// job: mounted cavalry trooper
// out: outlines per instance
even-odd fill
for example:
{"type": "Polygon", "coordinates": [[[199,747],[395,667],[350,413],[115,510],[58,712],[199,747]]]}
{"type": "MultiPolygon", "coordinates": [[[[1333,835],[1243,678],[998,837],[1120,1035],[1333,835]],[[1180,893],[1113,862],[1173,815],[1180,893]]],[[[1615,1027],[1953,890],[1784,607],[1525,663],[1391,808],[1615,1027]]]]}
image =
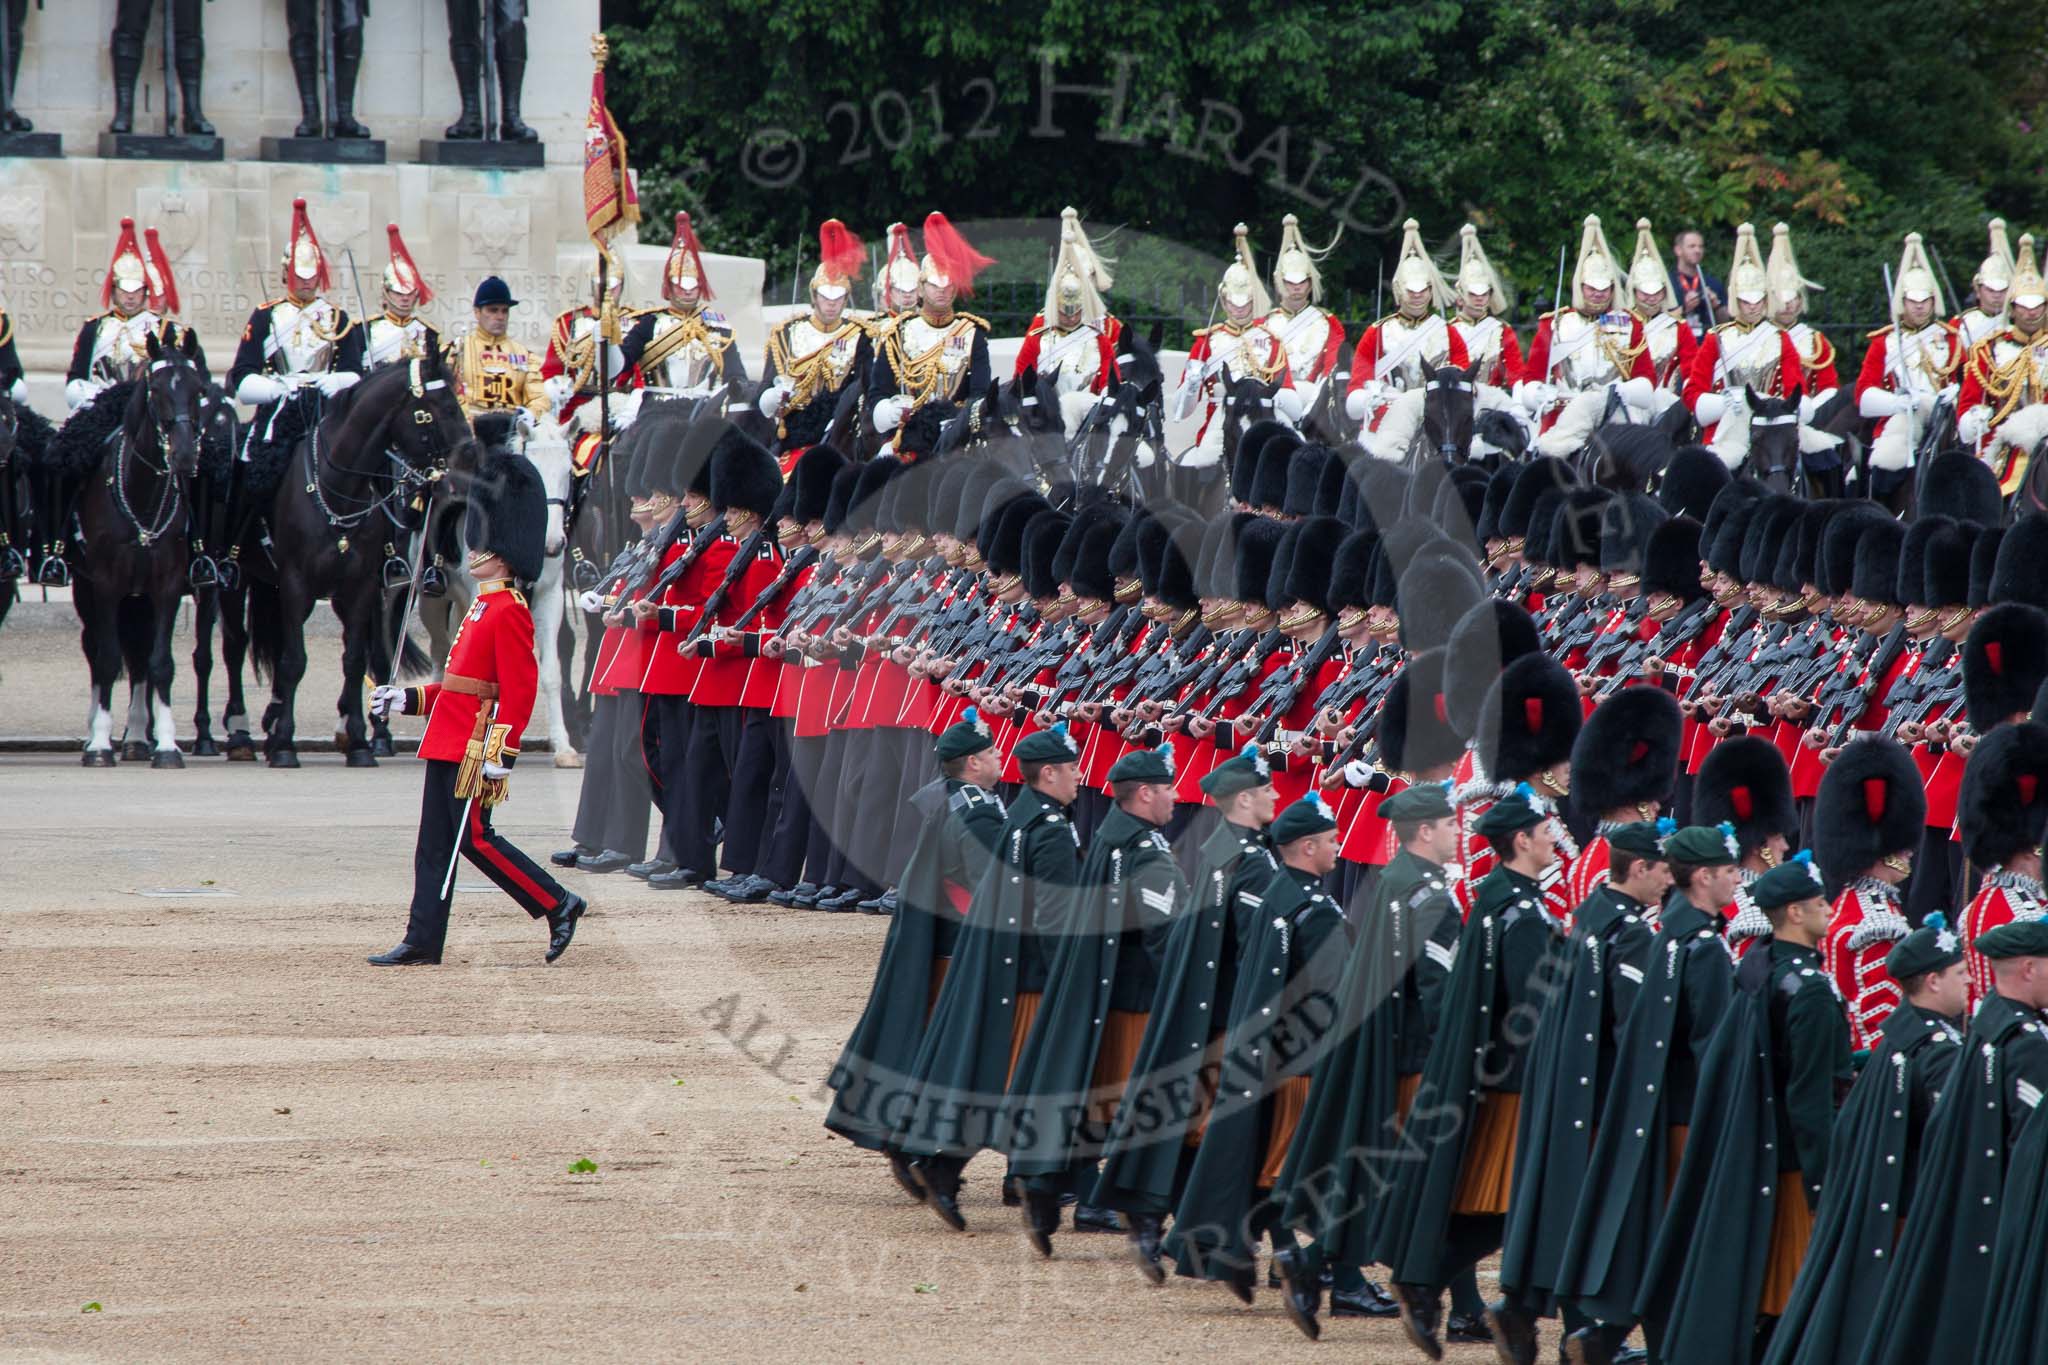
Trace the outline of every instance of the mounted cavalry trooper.
{"type": "Polygon", "coordinates": [[[1956,401],[1956,376],[1965,354],[1957,323],[1942,320],[1943,301],[1937,281],[1930,267],[1920,233],[1907,234],[1891,301],[1892,323],[1872,333],[1853,389],[1861,416],[1876,422],[1869,458],[1874,483],[1879,485],[1911,468],[1927,426],[1941,400],[1956,401]]]}
{"type": "Polygon", "coordinates": [[[1219,410],[1229,382],[1248,380],[1263,384],[1278,383],[1282,391],[1293,388],[1292,373],[1284,346],[1262,321],[1274,311],[1254,265],[1246,225],[1238,222],[1233,229],[1235,258],[1217,286],[1224,321],[1197,331],[1171,408],[1174,420],[1186,419],[1200,402],[1205,411],[1194,446],[1180,458],[1185,467],[1204,468],[1218,464],[1223,452],[1223,423],[1219,410]]]}
{"type": "Polygon", "coordinates": [[[326,400],[358,381],[365,364],[366,335],[343,310],[321,295],[332,286],[330,271],[302,198],[293,201],[293,215],[282,264],[284,296],[264,303],[250,314],[227,381],[237,401],[256,409],[231,475],[226,526],[227,560],[220,565],[221,582],[230,588],[239,580],[238,556],[250,510],[243,506],[253,463],[266,466],[265,482],[302,434],[316,426],[326,400]]]}
{"type": "Polygon", "coordinates": [[[1677,394],[1699,344],[1676,304],[1670,280],[1648,218],[1639,218],[1636,225],[1638,234],[1627,276],[1631,310],[1641,325],[1643,339],[1648,351],[1653,382],[1659,391],[1677,394]]]}
{"type": "MultiPolygon", "coordinates": [[[[66,401],[72,412],[87,406],[107,388],[139,378],[148,364],[147,344],[152,336],[167,351],[192,330],[172,319],[179,306],[175,279],[154,227],[146,231],[147,250],[137,241],[133,219],[124,217],[101,293],[103,312],[82,324],[67,374],[66,401]]],[[[212,586],[217,580],[216,565],[204,550],[203,537],[195,537],[190,577],[194,587],[212,586]]],[[[10,394],[17,405],[28,398],[14,354],[12,327],[8,322],[4,344],[10,394]]],[[[69,583],[69,572],[61,553],[54,548],[43,557],[43,582],[51,587],[69,583]]]]}
{"type": "Polygon", "coordinates": [[[2023,238],[2010,289],[2008,321],[1970,349],[1958,398],[1958,437],[1974,448],[1999,477],[2001,492],[2008,496],[2018,489],[2025,475],[2030,452],[2048,432],[2048,288],[2037,266],[2031,241],[2023,238]]]}
{"type": "Polygon", "coordinates": [[[1272,273],[1277,305],[1264,319],[1264,327],[1277,339],[1286,352],[1294,388],[1300,395],[1301,412],[1312,412],[1336,370],[1346,331],[1336,315],[1321,305],[1324,290],[1317,263],[1335,246],[1335,239],[1320,249],[1311,249],[1304,243],[1296,215],[1289,213],[1283,219],[1283,235],[1272,273]]]}
{"type": "Polygon", "coordinates": [[[1822,334],[1801,320],[1808,307],[1808,291],[1825,288],[1803,277],[1791,244],[1789,225],[1781,222],[1773,226],[1773,241],[1766,272],[1771,284],[1770,320],[1786,333],[1800,359],[1803,421],[1836,394],[1839,385],[1835,346],[1822,334]]]}
{"type": "Polygon", "coordinates": [[[1417,221],[1408,218],[1392,281],[1396,311],[1366,328],[1354,350],[1345,404],[1346,415],[1376,431],[1389,405],[1400,393],[1421,388],[1435,369],[1446,366],[1462,367],[1470,363],[1463,338],[1441,315],[1451,305],[1452,293],[1423,245],[1417,221]]]}
{"type": "Polygon", "coordinates": [[[778,450],[787,467],[805,450],[824,439],[844,390],[864,383],[873,359],[869,329],[847,312],[852,280],[859,275],[864,252],[860,240],[835,217],[824,222],[819,228],[820,262],[810,282],[811,313],[785,320],[770,331],[759,406],[762,415],[777,422],[778,450]]]}
{"type": "Polygon", "coordinates": [[[874,319],[878,328],[884,321],[902,318],[916,309],[918,303],[919,269],[908,226],[900,221],[889,225],[887,259],[873,286],[874,319]]]}
{"type": "Polygon", "coordinates": [[[701,257],[701,248],[687,212],[678,212],[670,251],[664,267],[662,293],[666,306],[641,314],[622,342],[621,357],[624,367],[639,369],[643,391],[693,397],[706,396],[721,383],[734,388],[747,381],[743,360],[734,344],[733,328],[723,314],[706,306],[714,297],[701,257]]]}
{"type": "Polygon", "coordinates": [[[1455,313],[1449,324],[1464,346],[1469,362],[1477,365],[1476,381],[1486,388],[1509,393],[1523,380],[1525,362],[1516,332],[1503,320],[1510,304],[1504,286],[1479,241],[1477,228],[1469,222],[1460,229],[1460,264],[1455,287],[1455,313]]]}
{"type": "Polygon", "coordinates": [[[1543,315],[1534,331],[1518,399],[1539,420],[1543,435],[1537,443],[1542,453],[1568,455],[1576,451],[1618,403],[1647,412],[1654,399],[1654,374],[1641,320],[1624,306],[1619,294],[1626,278],[1608,246],[1598,217],[1590,215],[1585,219],[1571,282],[1571,305],[1543,315]]]}
{"type": "Polygon", "coordinates": [[[1732,319],[1713,328],[1702,340],[1686,379],[1684,397],[1702,429],[1701,440],[1734,467],[1746,452],[1747,440],[1735,442],[1740,451],[1731,462],[1727,442],[1715,440],[1722,422],[1740,423],[1746,436],[1748,417],[1746,391],[1762,397],[1791,398],[1803,393],[1804,359],[1784,330],[1766,316],[1773,290],[1771,278],[1761,258],[1751,224],[1740,224],[1729,280],[1732,319]]]}
{"type": "Polygon", "coordinates": [[[388,260],[382,277],[381,314],[365,323],[364,369],[421,358],[440,344],[435,329],[415,313],[418,308],[432,302],[435,294],[417,267],[403,241],[397,223],[387,224],[388,260]]]}
{"type": "Polygon", "coordinates": [[[2016,267],[2014,254],[2008,240],[2005,219],[1993,217],[1988,226],[1989,252],[1972,279],[1974,302],[1951,321],[1957,332],[1962,352],[1966,355],[1977,344],[2003,329],[2007,322],[2009,295],[2016,267]]]}
{"type": "MultiPolygon", "coordinates": [[[[1071,435],[1095,400],[1117,376],[1116,351],[1123,325],[1108,312],[1103,296],[1114,281],[1081,228],[1077,211],[1070,206],[1062,211],[1060,243],[1042,310],[1030,321],[1013,372],[1018,381],[1038,377],[1050,379],[1061,404],[1062,429],[1071,435]]],[[[1035,404],[1037,398],[1029,394],[1022,401],[1035,404]]]]}
{"type": "Polygon", "coordinates": [[[927,215],[924,231],[925,254],[920,265],[917,312],[898,318],[876,338],[877,362],[868,388],[873,429],[883,435],[893,432],[912,411],[936,399],[964,405],[984,395],[990,381],[986,319],[954,309],[957,296],[971,294],[974,277],[994,261],[975,251],[940,211],[927,215]]]}
{"type": "MultiPolygon", "coordinates": [[[[598,325],[607,302],[625,318],[626,279],[623,268],[603,273],[600,292],[601,260],[593,260],[590,275],[590,301],[568,308],[554,318],[541,371],[545,389],[560,421],[566,426],[597,396],[596,371],[598,325]]],[[[631,386],[618,378],[623,368],[620,343],[610,347],[615,390],[631,386]]]]}

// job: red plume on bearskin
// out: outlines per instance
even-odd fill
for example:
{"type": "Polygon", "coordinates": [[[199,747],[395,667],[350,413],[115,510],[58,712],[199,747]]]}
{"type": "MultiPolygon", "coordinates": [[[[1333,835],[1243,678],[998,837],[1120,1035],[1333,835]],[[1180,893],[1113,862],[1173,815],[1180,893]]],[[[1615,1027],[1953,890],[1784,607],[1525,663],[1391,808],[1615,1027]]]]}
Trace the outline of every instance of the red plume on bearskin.
{"type": "Polygon", "coordinates": [[[175,278],[167,254],[162,246],[157,229],[152,226],[145,230],[146,249],[146,274],[149,280],[152,308],[160,314],[173,315],[180,311],[180,301],[175,278]]]}
{"type": "Polygon", "coordinates": [[[133,255],[140,264],[143,260],[132,217],[121,218],[120,232],[110,259],[109,268],[102,285],[101,304],[103,308],[111,307],[118,262],[126,255],[133,255]]]}
{"type": "Polygon", "coordinates": [[[974,278],[996,261],[975,251],[940,211],[928,214],[924,228],[925,249],[939,269],[962,295],[971,295],[974,278]]]}
{"type": "Polygon", "coordinates": [[[2048,782],[2048,729],[2033,721],[1999,725],[1981,737],[1970,755],[1958,791],[1958,825],[1963,835],[1964,852],[1974,867],[1984,871],[1996,870],[2019,852],[2039,846],[2048,822],[2048,782]]]}
{"type": "Polygon", "coordinates": [[[419,304],[424,305],[432,302],[434,295],[424,275],[418,268],[403,241],[399,227],[396,223],[387,223],[388,252],[391,263],[398,268],[401,276],[410,278],[419,304]]]}
{"type": "Polygon", "coordinates": [[[1845,885],[1887,856],[1909,852],[1920,842],[1926,811],[1926,797],[1920,772],[1903,746],[1888,738],[1870,737],[1852,741],[1824,772],[1817,795],[1811,844],[1815,860],[1831,888],[1845,885]]]}
{"type": "MultiPolygon", "coordinates": [[[[1785,836],[1789,842],[1797,839],[1797,820],[1786,760],[1774,743],[1754,735],[1727,738],[1710,749],[1697,774],[1692,818],[1697,824],[1711,825],[1726,821],[1735,826],[1738,843],[1745,854],[1763,846],[1774,833],[1785,836]]],[[[1575,772],[1574,796],[1580,779],[1575,772]]]]}
{"type": "Polygon", "coordinates": [[[852,279],[858,277],[864,260],[864,244],[836,217],[823,222],[819,229],[820,259],[827,273],[836,278],[852,279]]]}
{"type": "Polygon", "coordinates": [[[708,276],[703,266],[701,245],[696,235],[688,211],[677,211],[673,239],[665,279],[673,278],[676,273],[677,255],[686,256],[697,281],[703,299],[709,302],[714,296],[708,276]]]}

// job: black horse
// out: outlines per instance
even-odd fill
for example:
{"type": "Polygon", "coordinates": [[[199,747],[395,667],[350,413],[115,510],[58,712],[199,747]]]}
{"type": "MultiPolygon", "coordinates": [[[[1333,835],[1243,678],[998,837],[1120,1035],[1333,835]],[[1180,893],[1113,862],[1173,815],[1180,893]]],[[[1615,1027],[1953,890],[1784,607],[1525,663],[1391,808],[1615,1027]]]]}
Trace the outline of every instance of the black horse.
{"type": "MultiPolygon", "coordinates": [[[[363,690],[368,676],[389,677],[411,641],[397,639],[382,572],[389,539],[411,540],[421,514],[433,521],[444,476],[475,466],[474,438],[436,351],[417,359],[380,368],[332,400],[318,425],[297,443],[289,470],[268,510],[267,553],[249,556],[247,593],[248,634],[256,672],[270,674],[273,694],[263,720],[267,761],[274,768],[297,768],[295,701],[306,667],[304,626],[316,601],[325,596],[343,625],[343,688],[338,702],[347,765],[375,766],[364,717],[363,690]]],[[[240,688],[239,670],[234,670],[229,707],[234,714],[240,688]]]]}
{"type": "Polygon", "coordinates": [[[1749,445],[1742,467],[1744,473],[1762,483],[1771,492],[1805,497],[1806,477],[1801,458],[1800,443],[1799,399],[1759,395],[1751,388],[1745,386],[1749,425],[1749,445]]]}
{"type": "Polygon", "coordinates": [[[31,558],[41,543],[35,528],[37,469],[41,469],[45,451],[54,433],[50,423],[25,404],[17,404],[4,390],[0,390],[0,623],[5,618],[18,593],[18,582],[30,572],[31,558]]]}
{"type": "Polygon", "coordinates": [[[78,536],[73,598],[91,678],[91,719],[82,762],[89,767],[113,767],[111,692],[125,664],[131,689],[128,732],[123,740],[122,756],[137,760],[148,754],[155,768],[182,768],[170,698],[174,669],[171,640],[190,559],[191,481],[198,471],[207,382],[198,360],[196,337],[188,331],[182,342],[168,349],[149,336],[146,362],[135,381],[109,389],[69,421],[57,439],[78,465],[92,469],[76,499],[78,536]],[[93,446],[101,452],[97,463],[88,466],[82,450],[93,446]]]}

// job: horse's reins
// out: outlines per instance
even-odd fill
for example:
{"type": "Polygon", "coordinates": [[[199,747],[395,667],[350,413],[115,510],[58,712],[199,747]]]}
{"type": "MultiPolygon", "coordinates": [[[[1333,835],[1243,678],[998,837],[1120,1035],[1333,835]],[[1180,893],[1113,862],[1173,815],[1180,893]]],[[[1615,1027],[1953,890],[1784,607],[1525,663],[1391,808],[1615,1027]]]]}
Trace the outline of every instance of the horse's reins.
{"type": "MultiPolygon", "coordinates": [[[[169,431],[150,409],[146,379],[143,385],[144,409],[147,420],[155,431],[162,466],[152,465],[143,446],[132,440],[125,425],[107,437],[110,446],[118,439],[121,446],[116,453],[114,472],[108,479],[117,508],[136,529],[139,546],[147,548],[164,535],[181,510],[179,480],[173,472],[173,433],[179,428],[191,428],[194,418],[187,412],[172,417],[169,431]],[[146,523],[135,511],[128,496],[126,470],[130,451],[152,473],[158,475],[162,482],[152,519],[146,523]]],[[[150,367],[152,373],[171,366],[171,360],[156,360],[150,367]]]]}
{"type": "MultiPolygon", "coordinates": [[[[306,446],[307,490],[331,528],[348,533],[380,511],[395,528],[412,529],[395,514],[395,509],[421,489],[430,487],[446,473],[446,451],[431,441],[428,468],[420,470],[389,448],[384,456],[397,473],[335,467],[338,472],[360,477],[371,483],[388,482],[387,490],[364,499],[347,499],[361,505],[347,512],[336,512],[323,486],[323,470],[332,463],[320,454],[320,423],[316,423],[308,435],[306,446]]],[[[421,381],[418,357],[409,362],[409,387],[415,400],[423,399],[427,392],[447,387],[445,380],[421,381]]],[[[412,408],[415,425],[432,426],[433,416],[422,408],[412,408]]]]}

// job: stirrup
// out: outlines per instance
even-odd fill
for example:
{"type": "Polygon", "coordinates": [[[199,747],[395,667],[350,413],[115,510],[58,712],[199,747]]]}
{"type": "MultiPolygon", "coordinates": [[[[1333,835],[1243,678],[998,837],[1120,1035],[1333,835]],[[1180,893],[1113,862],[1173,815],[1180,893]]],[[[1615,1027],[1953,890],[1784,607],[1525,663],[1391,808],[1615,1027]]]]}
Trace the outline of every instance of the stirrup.
{"type": "Polygon", "coordinates": [[[0,549],[0,581],[12,581],[23,577],[27,571],[27,562],[18,550],[10,545],[0,549]]]}
{"type": "Polygon", "coordinates": [[[448,592],[445,574],[439,565],[428,565],[422,571],[419,582],[419,591],[422,596],[433,598],[444,597],[448,592]]]}
{"type": "Polygon", "coordinates": [[[603,580],[601,571],[595,563],[587,559],[579,557],[573,561],[572,574],[575,587],[579,591],[588,591],[596,589],[603,580]]]}
{"type": "Polygon", "coordinates": [[[61,588],[69,586],[71,578],[66,560],[58,553],[51,553],[44,557],[36,580],[40,586],[61,588]]]}
{"type": "Polygon", "coordinates": [[[201,552],[193,557],[188,568],[188,584],[193,590],[198,591],[219,587],[219,572],[214,560],[201,552]]]}
{"type": "Polygon", "coordinates": [[[411,567],[401,558],[391,554],[384,560],[381,571],[382,586],[387,590],[396,590],[410,586],[412,579],[411,567]]]}
{"type": "Polygon", "coordinates": [[[217,564],[217,587],[224,591],[233,591],[241,587],[242,577],[240,567],[235,557],[231,555],[217,564]]]}

